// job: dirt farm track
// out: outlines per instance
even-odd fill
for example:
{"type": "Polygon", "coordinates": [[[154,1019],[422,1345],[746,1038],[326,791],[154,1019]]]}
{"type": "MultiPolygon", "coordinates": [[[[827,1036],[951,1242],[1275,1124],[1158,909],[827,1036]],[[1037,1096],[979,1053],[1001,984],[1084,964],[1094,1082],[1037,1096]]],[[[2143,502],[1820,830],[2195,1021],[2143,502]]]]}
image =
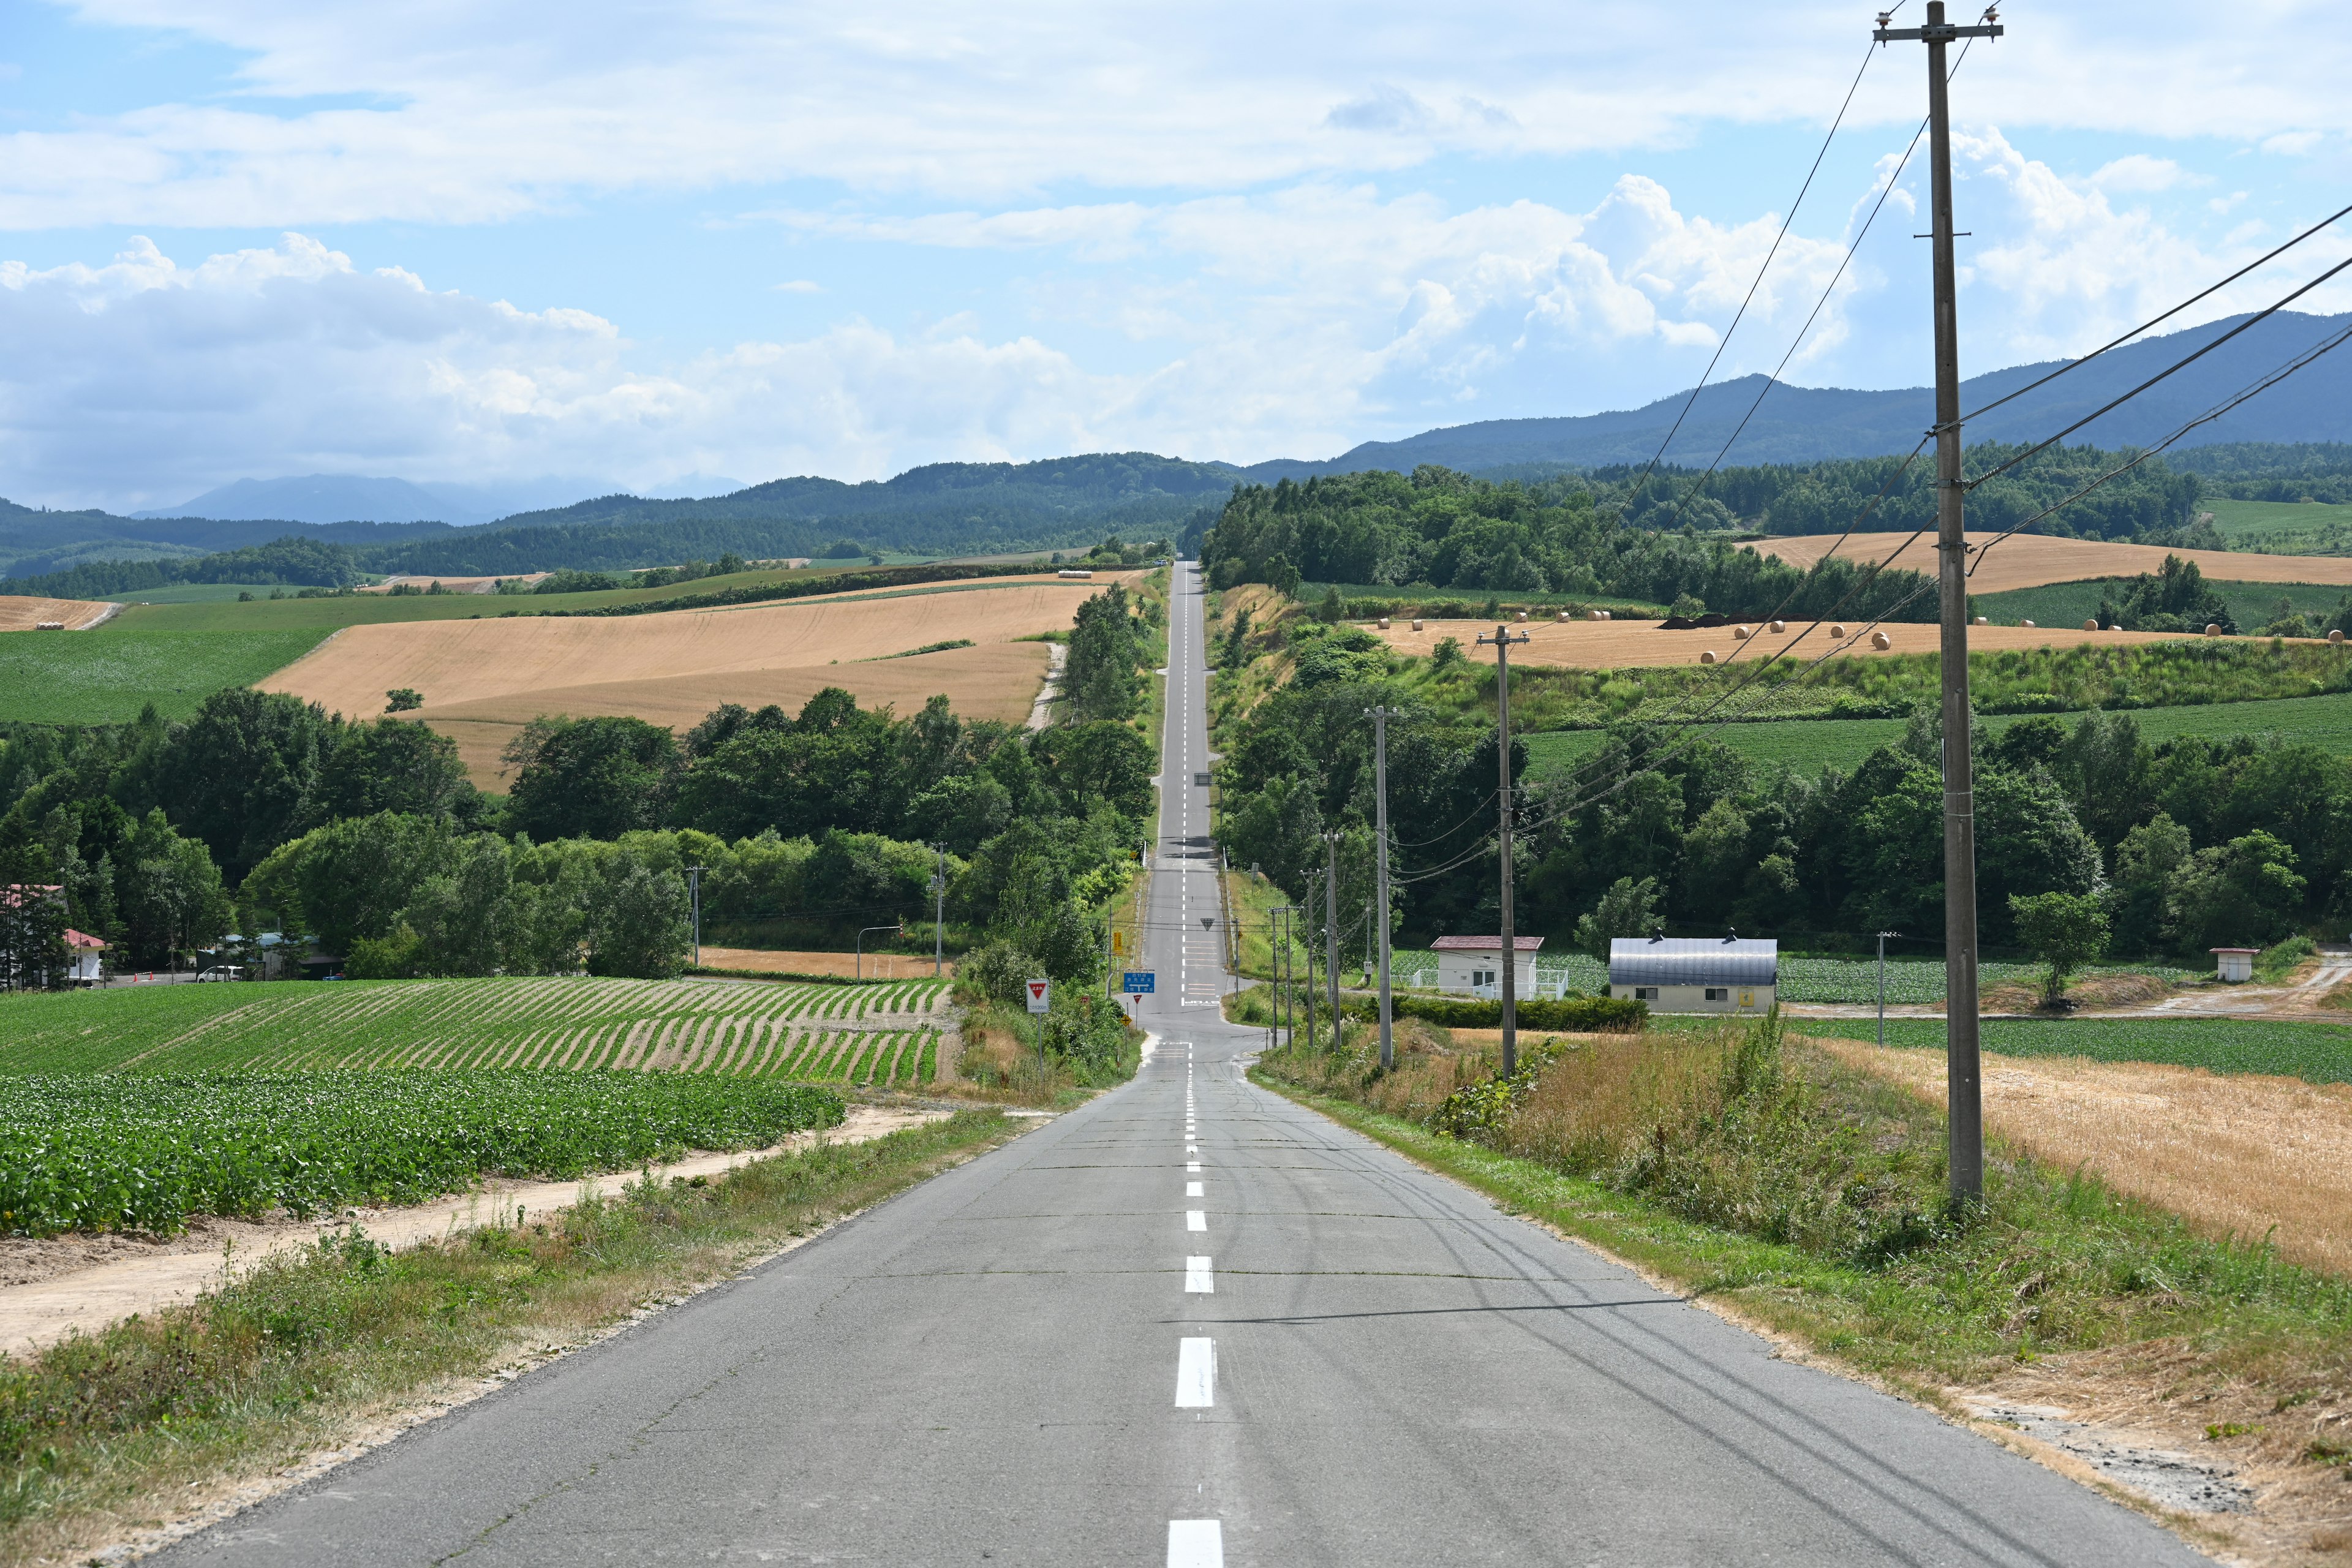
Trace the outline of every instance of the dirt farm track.
{"type": "Polygon", "coordinates": [[[538,715],[631,715],[682,731],[723,702],[795,708],[824,685],[840,685],[867,705],[893,702],[902,713],[943,692],[964,718],[1025,721],[1049,666],[1045,644],[1018,639],[1068,626],[1079,602],[1108,585],[1105,574],[1089,582],[1024,578],[950,585],[946,590],[612,617],[516,617],[352,626],[258,684],[354,717],[382,712],[387,689],[413,687],[426,702],[414,716],[455,738],[476,782],[494,785],[499,750],[518,728],[538,715]],[[904,658],[889,657],[954,637],[976,646],[904,658]]]}

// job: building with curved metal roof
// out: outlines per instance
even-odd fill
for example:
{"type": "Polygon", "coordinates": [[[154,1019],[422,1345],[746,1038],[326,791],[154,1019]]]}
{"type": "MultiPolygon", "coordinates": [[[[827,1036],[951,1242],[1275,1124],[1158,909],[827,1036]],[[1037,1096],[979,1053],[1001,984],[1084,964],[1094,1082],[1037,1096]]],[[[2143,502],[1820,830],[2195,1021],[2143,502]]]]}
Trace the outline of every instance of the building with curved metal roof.
{"type": "Polygon", "coordinates": [[[1777,992],[1778,945],[1776,941],[1736,938],[1708,939],[1652,937],[1613,939],[1610,952],[1609,987],[1611,996],[1637,998],[1649,1004],[1653,1011],[1667,1013],[1761,1013],[1772,1006],[1777,992]]]}

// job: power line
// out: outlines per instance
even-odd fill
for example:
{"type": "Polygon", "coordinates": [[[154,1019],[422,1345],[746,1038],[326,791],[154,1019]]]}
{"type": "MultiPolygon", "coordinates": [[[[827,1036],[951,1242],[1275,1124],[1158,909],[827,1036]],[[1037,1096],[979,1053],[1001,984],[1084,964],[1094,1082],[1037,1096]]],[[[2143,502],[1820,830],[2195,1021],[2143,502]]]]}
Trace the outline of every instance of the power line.
{"type": "Polygon", "coordinates": [[[1640,495],[1719,362],[1787,236],[1876,50],[1868,48],[1794,201],[1731,322],[1726,330],[1705,372],[1692,390],[1654,457],[1628,494],[1627,506],[1640,495]]]}
{"type": "Polygon", "coordinates": [[[1987,413],[2035,390],[2084,365],[2196,304],[2273,260],[2351,213],[2352,205],[2347,205],[2221,280],[2088,353],[2072,361],[2043,376],[1963,416],[1963,423],[1973,421],[1987,413]]]}

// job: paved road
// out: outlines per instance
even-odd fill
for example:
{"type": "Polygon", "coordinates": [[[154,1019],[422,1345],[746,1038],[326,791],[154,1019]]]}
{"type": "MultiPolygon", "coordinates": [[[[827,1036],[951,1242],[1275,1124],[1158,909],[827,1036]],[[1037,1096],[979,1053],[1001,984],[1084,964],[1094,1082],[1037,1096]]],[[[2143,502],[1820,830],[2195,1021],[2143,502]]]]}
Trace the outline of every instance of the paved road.
{"type": "Polygon", "coordinates": [[[1770,1356],[1765,1344],[1244,1081],[1242,1066],[1258,1037],[1217,1022],[1215,948],[1191,936],[1215,903],[1205,864],[1179,855],[1206,827],[1199,617],[1190,569],[1181,572],[1162,858],[1151,898],[1160,1048],[1136,1081],[889,1204],[755,1273],[529,1377],[169,1552],[173,1564],[581,1564],[720,1562],[1065,1564],[1854,1563],[2186,1565],[2204,1562],[2130,1512],[1909,1405],[1770,1356]]]}

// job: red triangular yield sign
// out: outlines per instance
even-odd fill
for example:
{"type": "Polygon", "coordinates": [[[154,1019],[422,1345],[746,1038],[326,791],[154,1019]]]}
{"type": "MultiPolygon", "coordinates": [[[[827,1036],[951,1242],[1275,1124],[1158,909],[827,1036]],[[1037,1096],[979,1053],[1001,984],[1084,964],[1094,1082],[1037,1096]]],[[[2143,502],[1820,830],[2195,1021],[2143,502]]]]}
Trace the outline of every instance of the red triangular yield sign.
{"type": "Polygon", "coordinates": [[[1033,999],[1042,999],[1046,993],[1048,982],[1041,980],[1032,980],[1027,983],[1030,994],[1033,999]]]}

